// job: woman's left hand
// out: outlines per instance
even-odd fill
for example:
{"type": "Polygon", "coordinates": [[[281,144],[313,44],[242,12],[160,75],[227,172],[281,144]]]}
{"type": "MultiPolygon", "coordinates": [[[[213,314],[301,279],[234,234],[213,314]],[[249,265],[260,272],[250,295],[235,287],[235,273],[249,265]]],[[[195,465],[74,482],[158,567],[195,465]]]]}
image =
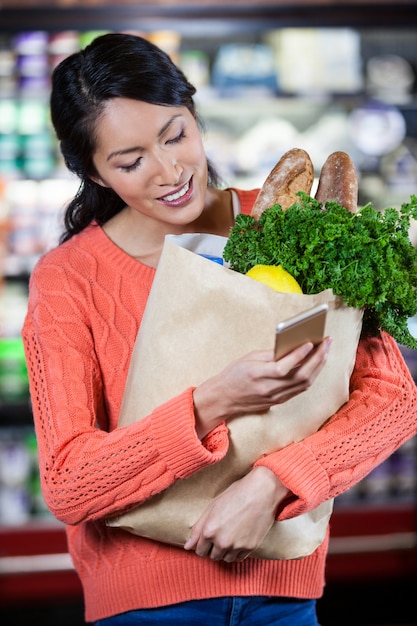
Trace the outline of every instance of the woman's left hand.
{"type": "Polygon", "coordinates": [[[211,502],[203,514],[193,527],[190,536],[183,547],[187,550],[195,550],[196,554],[202,557],[209,556],[214,560],[222,560],[229,563],[242,561],[258,548],[274,522],[277,506],[289,492],[270,469],[263,467],[257,467],[241,479],[235,482],[211,502]]]}

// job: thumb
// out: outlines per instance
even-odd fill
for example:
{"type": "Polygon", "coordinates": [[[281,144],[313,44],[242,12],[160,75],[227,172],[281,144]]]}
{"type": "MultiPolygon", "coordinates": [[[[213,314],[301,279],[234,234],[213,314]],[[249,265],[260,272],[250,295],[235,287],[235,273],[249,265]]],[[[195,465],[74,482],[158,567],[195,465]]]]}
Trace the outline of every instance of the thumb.
{"type": "Polygon", "coordinates": [[[187,550],[191,550],[195,548],[198,540],[198,535],[194,530],[192,527],[190,536],[189,536],[184,545],[184,549],[187,550]]]}

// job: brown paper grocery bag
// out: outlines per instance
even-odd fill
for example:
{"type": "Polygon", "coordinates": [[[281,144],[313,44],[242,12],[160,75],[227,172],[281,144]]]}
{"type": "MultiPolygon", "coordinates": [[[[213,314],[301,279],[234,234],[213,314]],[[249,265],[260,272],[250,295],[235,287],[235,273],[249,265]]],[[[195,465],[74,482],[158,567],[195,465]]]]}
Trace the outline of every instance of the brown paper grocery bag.
{"type": "MultiPolygon", "coordinates": [[[[223,369],[227,364],[252,350],[271,349],[274,344],[274,332],[277,322],[322,302],[329,304],[325,335],[332,335],[333,341],[326,366],[310,389],[285,404],[274,407],[266,414],[241,417],[229,421],[230,444],[228,452],[223,460],[198,472],[189,478],[179,481],[135,509],[108,520],[108,526],[119,527],[138,535],[177,545],[183,545],[192,527],[211,500],[233,482],[249,471],[256,458],[313,434],[348,398],[350,377],[354,364],[362,323],[362,311],[348,307],[329,290],[313,295],[285,294],[275,292],[266,286],[177,245],[177,238],[166,239],[145,313],[132,356],[122,407],[119,426],[123,426],[143,418],[156,407],[190,386],[195,386],[223,369]]],[[[253,556],[272,559],[292,559],[312,553],[324,539],[333,503],[328,501],[309,513],[290,520],[275,523],[261,546],[253,556]]],[[[226,241],[223,237],[187,236],[186,245],[192,249],[213,253],[212,242],[223,248],[226,241]]]]}

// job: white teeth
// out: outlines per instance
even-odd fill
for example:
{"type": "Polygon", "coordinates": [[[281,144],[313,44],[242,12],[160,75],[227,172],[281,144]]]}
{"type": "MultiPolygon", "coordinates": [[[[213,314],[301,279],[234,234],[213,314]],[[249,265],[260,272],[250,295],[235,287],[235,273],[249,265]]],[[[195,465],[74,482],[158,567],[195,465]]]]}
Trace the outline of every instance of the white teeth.
{"type": "Polygon", "coordinates": [[[189,182],[187,182],[179,191],[173,194],[165,196],[163,199],[169,202],[179,199],[187,193],[189,189],[189,182]]]}

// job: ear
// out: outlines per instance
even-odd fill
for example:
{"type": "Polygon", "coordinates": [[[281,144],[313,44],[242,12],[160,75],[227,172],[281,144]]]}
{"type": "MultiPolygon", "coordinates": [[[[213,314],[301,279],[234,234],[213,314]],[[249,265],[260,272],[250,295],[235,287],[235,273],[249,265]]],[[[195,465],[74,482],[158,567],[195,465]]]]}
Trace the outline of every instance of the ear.
{"type": "Polygon", "coordinates": [[[95,183],[100,186],[107,188],[110,186],[98,176],[90,176],[90,179],[95,183]]]}

